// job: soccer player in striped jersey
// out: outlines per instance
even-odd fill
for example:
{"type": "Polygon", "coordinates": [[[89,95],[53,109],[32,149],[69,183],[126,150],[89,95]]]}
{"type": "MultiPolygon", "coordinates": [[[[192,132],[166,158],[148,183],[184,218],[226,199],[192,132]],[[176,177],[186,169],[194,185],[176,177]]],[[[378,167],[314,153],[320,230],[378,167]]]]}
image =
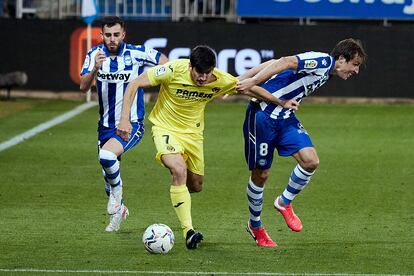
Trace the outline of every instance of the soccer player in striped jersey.
{"type": "MultiPolygon", "coordinates": [[[[196,249],[204,236],[193,228],[191,213],[191,201],[190,192],[198,192],[202,190],[204,171],[203,137],[204,123],[204,111],[206,104],[215,98],[224,94],[232,94],[237,93],[236,86],[238,79],[227,73],[216,68],[216,57],[214,51],[208,46],[200,45],[191,50],[190,59],[180,59],[168,62],[163,66],[157,66],[150,69],[129,84],[125,94],[120,123],[118,127],[118,134],[127,141],[132,129],[128,119],[130,115],[131,105],[136,89],[142,87],[156,86],[160,85],[160,90],[157,101],[148,119],[153,123],[152,132],[157,151],[156,157],[170,172],[172,176],[170,191],[171,202],[181,225],[188,249],[196,249]]],[[[260,87],[254,86],[246,93],[289,108],[295,108],[295,101],[281,101],[260,87]]]]}
{"type": "MultiPolygon", "coordinates": [[[[253,236],[259,246],[276,246],[263,227],[260,216],[262,211],[264,186],[269,174],[273,159],[274,150],[277,149],[279,156],[292,156],[298,161],[282,194],[276,197],[273,207],[280,212],[289,228],[298,232],[302,230],[302,223],[293,210],[291,202],[306,187],[319,164],[319,159],[316,151],[306,130],[295,116],[295,110],[272,103],[252,99],[248,105],[244,124],[245,156],[251,174],[247,187],[247,194],[250,217],[247,227],[248,232],[253,236]]],[[[310,95],[333,76],[346,80],[350,77],[359,73],[360,67],[366,59],[366,55],[360,41],[352,39],[345,39],[337,44],[330,54],[318,52],[308,52],[292,56],[288,56],[266,62],[247,72],[245,80],[239,83],[237,89],[243,91],[263,82],[262,87],[277,98],[286,100],[294,99],[298,102],[310,95]]]]}
{"type": "Polygon", "coordinates": [[[99,103],[98,142],[99,160],[103,170],[103,174],[106,185],[105,189],[108,195],[107,211],[110,216],[110,220],[105,230],[109,232],[117,231],[122,221],[128,216],[129,212],[123,201],[123,184],[120,174],[120,158],[122,154],[138,144],[144,133],[144,110],[143,89],[138,89],[132,103],[131,116],[128,118],[132,125],[131,137],[128,143],[121,139],[116,133],[123,101],[124,93],[128,83],[144,72],[144,67],[162,64],[168,61],[166,56],[155,50],[141,46],[124,43],[125,33],[124,22],[121,18],[114,16],[104,17],[102,24],[102,36],[103,44],[94,47],[87,53],[81,73],[80,91],[89,91],[95,79],[97,88],[99,103]]]}

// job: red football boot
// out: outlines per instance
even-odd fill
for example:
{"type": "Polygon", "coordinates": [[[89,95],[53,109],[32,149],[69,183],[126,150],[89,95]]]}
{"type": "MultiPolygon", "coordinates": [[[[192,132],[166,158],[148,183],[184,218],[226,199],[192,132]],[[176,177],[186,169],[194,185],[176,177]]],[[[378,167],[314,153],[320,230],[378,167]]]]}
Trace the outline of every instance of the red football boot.
{"type": "Polygon", "coordinates": [[[277,245],[270,237],[267,233],[265,229],[262,227],[257,228],[255,229],[251,228],[250,223],[248,223],[246,228],[247,232],[251,235],[256,242],[258,246],[271,247],[276,247],[277,245]]]}
{"type": "Polygon", "coordinates": [[[299,232],[301,231],[303,227],[301,221],[298,216],[294,213],[293,209],[292,204],[286,205],[282,207],[279,203],[280,197],[281,196],[278,196],[274,203],[274,208],[280,212],[284,218],[285,221],[287,225],[290,229],[294,231],[299,232]]]}

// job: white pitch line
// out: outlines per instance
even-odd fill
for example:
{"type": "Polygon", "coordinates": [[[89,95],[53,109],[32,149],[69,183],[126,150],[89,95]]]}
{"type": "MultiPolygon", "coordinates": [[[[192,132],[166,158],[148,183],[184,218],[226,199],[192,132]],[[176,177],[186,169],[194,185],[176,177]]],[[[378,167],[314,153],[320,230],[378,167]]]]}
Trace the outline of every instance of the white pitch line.
{"type": "Polygon", "coordinates": [[[211,272],[183,271],[180,272],[176,271],[150,271],[128,270],[70,270],[58,269],[54,270],[42,269],[1,269],[0,267],[0,272],[11,272],[16,273],[20,272],[25,273],[64,273],[87,274],[97,273],[102,274],[137,274],[174,275],[249,275],[258,276],[262,275],[267,276],[279,276],[283,275],[292,276],[400,276],[400,274],[358,274],[336,273],[293,273],[271,272],[211,272]]]}
{"type": "Polygon", "coordinates": [[[61,123],[73,117],[94,106],[97,105],[97,102],[88,102],[79,106],[78,106],[72,110],[61,115],[53,119],[39,125],[29,130],[10,139],[0,144],[0,152],[34,136],[39,133],[61,123]]]}

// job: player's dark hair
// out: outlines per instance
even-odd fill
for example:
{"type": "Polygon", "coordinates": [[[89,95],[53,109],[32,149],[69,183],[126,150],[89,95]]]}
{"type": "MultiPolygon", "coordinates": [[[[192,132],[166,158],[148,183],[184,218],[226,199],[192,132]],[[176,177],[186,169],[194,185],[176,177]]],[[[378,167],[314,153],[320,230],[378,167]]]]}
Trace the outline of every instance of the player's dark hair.
{"type": "Polygon", "coordinates": [[[331,56],[333,56],[335,60],[338,60],[340,56],[343,56],[347,62],[353,59],[355,55],[358,55],[361,59],[363,64],[367,57],[367,56],[360,40],[355,39],[351,38],[348,38],[337,43],[337,44],[333,49],[331,52],[331,56]]]}
{"type": "Polygon", "coordinates": [[[125,24],[123,20],[120,17],[116,16],[107,16],[103,18],[101,22],[101,27],[102,31],[105,26],[110,27],[111,27],[117,24],[121,24],[120,25],[124,30],[125,28],[125,24]]]}
{"type": "Polygon", "coordinates": [[[214,51],[209,46],[203,45],[199,45],[192,49],[190,56],[190,62],[191,66],[195,68],[198,73],[206,73],[212,70],[216,65],[216,55],[214,51]]]}

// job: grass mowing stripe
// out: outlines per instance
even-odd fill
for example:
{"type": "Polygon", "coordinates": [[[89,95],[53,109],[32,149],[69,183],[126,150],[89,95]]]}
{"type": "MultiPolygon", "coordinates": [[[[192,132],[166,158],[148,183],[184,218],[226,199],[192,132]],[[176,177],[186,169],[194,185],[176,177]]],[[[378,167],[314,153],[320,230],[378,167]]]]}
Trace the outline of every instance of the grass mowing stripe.
{"type": "Polygon", "coordinates": [[[87,274],[94,273],[117,274],[123,273],[124,274],[138,274],[171,275],[270,275],[268,276],[277,275],[281,275],[294,276],[298,275],[309,276],[361,276],[398,276],[401,274],[357,274],[335,273],[297,273],[257,272],[219,272],[215,272],[211,271],[207,272],[183,271],[150,271],[128,270],[72,270],[56,269],[52,270],[44,269],[0,269],[0,272],[20,272],[25,273],[29,272],[36,273],[80,273],[87,274]]]}
{"type": "Polygon", "coordinates": [[[96,102],[89,102],[79,106],[74,109],[59,116],[53,119],[39,125],[31,129],[4,142],[0,144],[0,152],[36,135],[41,132],[61,123],[66,121],[71,118],[96,105],[96,102]]]}
{"type": "MultiPolygon", "coordinates": [[[[0,268],[15,269],[62,269],[76,272],[0,272],[5,275],[132,275],[118,272],[123,270],[143,272],[137,275],[151,275],[152,271],[164,274],[182,272],[230,272],[234,275],[258,275],[256,271],[266,273],[261,275],[338,275],[413,275],[414,237],[414,194],[412,160],[414,153],[414,106],[372,105],[304,105],[298,115],[317,146],[321,164],[311,183],[295,202],[295,207],[304,224],[304,231],[297,233],[289,230],[281,217],[274,213],[273,204],[274,197],[282,192],[296,163],[292,158],[278,158],[272,169],[266,188],[262,218],[268,232],[279,244],[277,249],[259,248],[244,229],[248,216],[246,189],[249,176],[244,159],[242,130],[245,104],[211,104],[206,110],[205,151],[206,174],[204,191],[192,195],[194,225],[204,233],[205,240],[198,250],[189,252],[170,202],[170,174],[154,160],[155,150],[148,122],[147,132],[138,146],[123,156],[122,176],[125,187],[125,196],[131,215],[115,235],[104,232],[109,218],[106,212],[107,199],[96,149],[96,106],[68,121],[43,132],[22,144],[0,153],[0,168],[2,179],[0,187],[0,249],[0,268]],[[166,223],[177,233],[173,250],[165,256],[150,255],[143,247],[142,234],[147,226],[153,223],[166,223]],[[81,273],[80,271],[114,271],[106,273],[81,273]]],[[[37,121],[24,128],[24,124],[9,138],[74,108],[74,103],[56,105],[51,101],[41,108],[54,111],[53,116],[36,108],[32,112],[37,116],[37,121]]],[[[29,111],[1,121],[0,133],[14,128],[9,122],[24,123],[26,117],[31,118],[29,111]]]]}

